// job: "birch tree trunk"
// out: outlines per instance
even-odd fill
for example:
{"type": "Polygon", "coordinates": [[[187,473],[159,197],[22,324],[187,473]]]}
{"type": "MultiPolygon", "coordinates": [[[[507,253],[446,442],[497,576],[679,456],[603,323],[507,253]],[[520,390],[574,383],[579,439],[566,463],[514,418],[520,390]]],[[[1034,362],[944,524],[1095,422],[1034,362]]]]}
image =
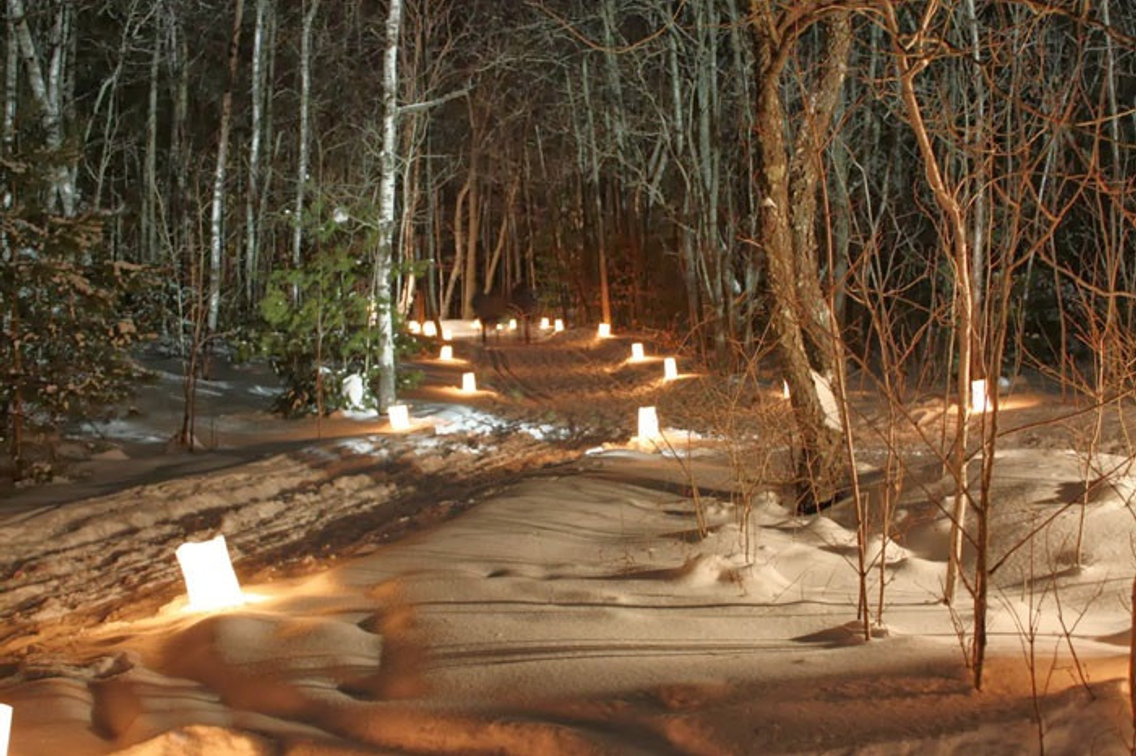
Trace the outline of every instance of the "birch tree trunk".
{"type": "Polygon", "coordinates": [[[264,39],[266,35],[267,15],[273,11],[271,0],[257,0],[251,69],[251,114],[248,177],[245,212],[245,224],[246,230],[244,268],[246,302],[251,306],[255,299],[255,284],[259,262],[260,188],[259,184],[261,149],[263,131],[262,116],[264,97],[264,39]]]}
{"type": "Polygon", "coordinates": [[[718,117],[717,13],[712,0],[706,0],[696,12],[696,32],[698,39],[698,60],[695,87],[698,119],[697,140],[691,140],[698,145],[697,169],[700,179],[702,244],[701,254],[706,271],[707,297],[713,310],[714,322],[713,340],[716,363],[722,366],[725,362],[728,325],[726,277],[726,262],[720,237],[719,220],[719,180],[720,148],[713,136],[718,117]]]}
{"type": "Polygon", "coordinates": [[[396,374],[391,293],[391,278],[394,240],[396,231],[395,206],[396,164],[398,105],[397,101],[398,85],[398,48],[401,22],[402,0],[390,0],[385,29],[382,105],[382,144],[379,160],[381,174],[379,192],[378,237],[375,255],[373,287],[379,315],[379,409],[384,411],[396,400],[396,374]]]}
{"type": "Polygon", "coordinates": [[[57,201],[64,217],[73,217],[76,211],[77,199],[73,175],[60,153],[63,145],[64,119],[62,88],[65,84],[64,67],[70,27],[66,20],[71,8],[69,1],[57,5],[51,33],[52,41],[46,79],[40,56],[28,24],[23,0],[7,0],[8,19],[12,25],[23,61],[29,87],[39,112],[45,139],[45,145],[52,154],[53,164],[50,169],[52,185],[50,207],[57,201]]]}
{"type": "Polygon", "coordinates": [[[5,156],[10,156],[14,148],[18,97],[19,55],[19,46],[15,23],[10,12],[6,19],[6,50],[3,122],[3,143],[5,156]]]}
{"type": "Polygon", "coordinates": [[[146,145],[144,159],[144,170],[145,190],[143,196],[141,226],[142,258],[153,265],[157,260],[157,214],[156,210],[158,202],[157,167],[158,93],[159,86],[163,25],[161,19],[156,17],[154,21],[154,31],[149,74],[149,87],[147,108],[146,145]]]}
{"type": "MultiPolygon", "coordinates": [[[[311,0],[304,13],[302,26],[300,72],[301,78],[299,142],[295,202],[293,210],[292,247],[292,263],[294,268],[299,269],[303,264],[302,244],[303,240],[303,220],[305,193],[309,170],[311,63],[311,41],[314,19],[319,7],[320,0],[311,0]]],[[[294,286],[292,294],[294,302],[299,300],[299,288],[294,286]]]]}
{"type": "Polygon", "coordinates": [[[455,201],[453,228],[453,235],[455,250],[450,276],[445,285],[444,292],[438,311],[440,316],[448,316],[456,283],[463,276],[464,264],[464,233],[463,228],[464,204],[469,193],[473,176],[469,175],[466,182],[459,191],[455,201]]]}
{"type": "Polygon", "coordinates": [[[217,159],[213,179],[210,225],[210,262],[207,324],[209,333],[214,335],[218,326],[220,304],[224,238],[224,226],[223,221],[225,198],[225,184],[229,136],[231,125],[233,90],[236,81],[240,34],[244,0],[235,0],[232,33],[228,55],[228,77],[222,100],[220,128],[217,150],[217,159]]]}

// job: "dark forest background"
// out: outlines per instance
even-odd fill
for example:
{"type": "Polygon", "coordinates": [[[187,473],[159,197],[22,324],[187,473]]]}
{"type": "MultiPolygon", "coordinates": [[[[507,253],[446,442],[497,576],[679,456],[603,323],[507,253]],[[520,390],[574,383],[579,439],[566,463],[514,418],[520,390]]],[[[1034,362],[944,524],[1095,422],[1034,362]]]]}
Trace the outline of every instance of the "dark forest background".
{"type": "Polygon", "coordinates": [[[1032,368],[1101,398],[1131,391],[1136,260],[1131,251],[1133,138],[1136,133],[1136,8],[1113,1],[944,2],[717,0],[345,0],[7,0],[3,124],[3,351],[6,433],[26,402],[71,411],[126,373],[112,357],[141,334],[156,334],[183,355],[270,343],[293,362],[317,347],[295,334],[367,331],[365,339],[318,340],[343,360],[382,341],[402,318],[473,317],[474,294],[531,285],[549,314],[667,332],[714,369],[735,370],[770,349],[791,388],[802,424],[823,427],[811,372],[835,382],[844,364],[873,377],[882,389],[939,385],[1032,368]],[[382,96],[391,41],[397,65],[393,100],[382,96]],[[383,177],[394,183],[392,217],[382,217],[383,177]],[[396,128],[393,146],[382,140],[388,116],[396,128]],[[73,356],[90,353],[80,376],[73,356]],[[88,374],[110,359],[100,381],[88,374]]]}

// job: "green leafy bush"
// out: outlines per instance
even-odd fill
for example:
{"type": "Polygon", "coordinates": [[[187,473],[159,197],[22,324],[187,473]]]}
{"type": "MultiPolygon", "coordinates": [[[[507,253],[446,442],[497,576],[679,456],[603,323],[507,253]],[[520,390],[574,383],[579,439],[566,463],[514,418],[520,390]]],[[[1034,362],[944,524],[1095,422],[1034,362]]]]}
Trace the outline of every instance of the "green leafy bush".
{"type": "MultiPolygon", "coordinates": [[[[342,392],[342,381],[352,373],[360,373],[367,387],[374,385],[379,373],[369,357],[379,337],[368,288],[367,269],[344,248],[333,248],[318,254],[300,269],[278,271],[271,278],[267,294],[260,304],[260,311],[268,327],[261,342],[273,368],[284,384],[284,392],[278,397],[276,409],[290,415],[308,413],[320,406],[326,412],[345,407],[348,403],[342,392]]],[[[368,390],[364,403],[372,401],[368,390]]]]}

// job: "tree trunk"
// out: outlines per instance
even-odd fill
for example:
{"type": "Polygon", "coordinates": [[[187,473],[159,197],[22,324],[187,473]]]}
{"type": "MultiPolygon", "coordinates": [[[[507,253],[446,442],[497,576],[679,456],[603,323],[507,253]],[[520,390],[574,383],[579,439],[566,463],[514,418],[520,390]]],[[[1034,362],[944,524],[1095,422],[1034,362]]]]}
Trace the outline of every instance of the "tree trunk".
{"type": "MultiPolygon", "coordinates": [[[[448,317],[453,295],[457,281],[463,277],[464,265],[464,235],[463,228],[464,204],[468,196],[473,178],[472,174],[467,177],[466,182],[459,191],[455,201],[453,233],[455,252],[450,276],[445,288],[438,314],[443,317],[448,317]]],[[[464,297],[463,299],[463,317],[464,315],[464,297]]]]}
{"type": "Polygon", "coordinates": [[[228,62],[228,78],[222,100],[220,128],[217,150],[217,157],[213,183],[210,222],[210,258],[208,312],[208,331],[211,336],[217,331],[219,317],[224,241],[223,221],[225,198],[225,184],[229,136],[231,125],[233,91],[236,81],[241,24],[243,12],[243,0],[236,0],[235,4],[228,62]]]}
{"type": "Polygon", "coordinates": [[[467,320],[475,317],[473,306],[473,296],[478,291],[477,274],[477,252],[480,227],[480,204],[479,151],[477,142],[480,137],[476,130],[471,136],[471,144],[469,190],[467,197],[467,223],[465,249],[465,262],[463,278],[463,298],[462,317],[467,320]]]}
{"type": "Polygon", "coordinates": [[[67,17],[70,11],[70,2],[58,5],[52,27],[52,48],[45,78],[44,69],[27,21],[23,0],[7,0],[8,17],[13,26],[23,60],[29,86],[40,115],[46,146],[54,163],[50,172],[52,184],[50,207],[57,200],[63,217],[74,217],[77,207],[77,198],[73,175],[62,156],[64,130],[63,95],[61,90],[67,80],[64,70],[65,58],[71,34],[67,17]]]}
{"type": "MultiPolygon", "coordinates": [[[[808,150],[825,142],[832,110],[823,108],[828,88],[843,80],[832,69],[844,70],[845,60],[839,57],[841,36],[848,33],[849,15],[843,11],[830,16],[827,24],[835,54],[826,57],[815,109],[801,125],[791,162],[784,130],[786,118],[780,92],[781,75],[795,39],[774,41],[776,28],[782,25],[759,0],[752,0],[751,7],[757,54],[757,111],[755,121],[759,169],[756,184],[762,198],[759,209],[759,244],[764,253],[766,283],[774,345],[789,388],[798,437],[798,507],[814,508],[834,500],[847,478],[847,461],[843,453],[843,427],[831,390],[831,373],[824,373],[841,352],[838,334],[831,331],[827,305],[820,292],[815,236],[810,227],[816,222],[816,184],[820,160],[808,150]]],[[[803,24],[793,30],[798,36],[809,25],[803,24]]]]}
{"type": "Polygon", "coordinates": [[[823,158],[833,117],[846,74],[852,39],[852,27],[850,14],[840,13],[831,17],[825,24],[827,53],[814,92],[806,97],[801,117],[803,121],[796,135],[790,167],[790,222],[792,227],[796,284],[800,300],[802,323],[810,363],[829,381],[834,377],[836,353],[833,347],[828,304],[820,286],[818,243],[816,239],[818,187],[823,171],[823,158]]]}
{"type": "Polygon", "coordinates": [[[260,216],[260,167],[262,138],[264,130],[262,120],[265,81],[264,66],[267,15],[272,12],[271,0],[257,0],[251,69],[251,113],[248,176],[245,209],[245,226],[244,289],[245,299],[249,306],[254,305],[260,246],[259,234],[260,216]]]}
{"type": "Polygon", "coordinates": [[[157,245],[157,205],[159,201],[159,191],[157,177],[158,94],[162,44],[162,24],[156,18],[149,74],[149,86],[147,110],[146,139],[146,146],[144,158],[144,170],[145,190],[143,194],[141,232],[142,259],[151,264],[158,260],[157,245]]]}
{"type": "Polygon", "coordinates": [[[602,322],[611,324],[612,320],[607,259],[607,237],[600,178],[599,138],[593,112],[590,94],[588,65],[585,57],[582,68],[581,80],[584,108],[589,125],[590,183],[594,198],[595,214],[593,221],[598,261],[598,274],[599,278],[601,315],[602,322]]]}
{"type": "Polygon", "coordinates": [[[696,169],[699,178],[701,258],[704,267],[707,300],[713,312],[713,339],[715,360],[718,365],[725,365],[727,330],[727,308],[726,268],[719,228],[719,165],[720,147],[713,137],[717,119],[718,101],[717,18],[712,2],[704,2],[695,10],[697,45],[697,67],[695,85],[697,123],[697,138],[691,141],[692,147],[697,144],[696,169]]]}
{"type": "Polygon", "coordinates": [[[4,103],[3,116],[3,134],[4,156],[11,156],[15,144],[18,95],[19,53],[19,46],[15,23],[10,13],[6,19],[6,50],[4,103]]]}
{"type": "Polygon", "coordinates": [[[391,279],[394,239],[396,230],[395,213],[396,161],[397,156],[398,78],[397,66],[402,4],[401,0],[390,0],[385,29],[382,105],[382,146],[379,158],[380,177],[377,245],[375,255],[373,287],[378,309],[379,337],[379,409],[384,411],[396,400],[396,373],[392,309],[391,302],[391,279]]]}
{"type": "MultiPolygon", "coordinates": [[[[300,72],[301,77],[299,143],[295,195],[295,202],[293,210],[292,246],[291,255],[293,268],[300,269],[303,264],[303,253],[302,248],[303,236],[305,191],[308,178],[310,156],[310,103],[311,81],[311,42],[314,19],[319,7],[320,0],[311,0],[303,16],[302,28],[300,72]]],[[[299,300],[299,290],[293,287],[293,301],[299,300]]]]}
{"type": "Polygon", "coordinates": [[[953,602],[960,566],[966,512],[970,496],[967,475],[967,448],[970,413],[969,398],[971,376],[972,346],[977,343],[967,230],[964,214],[956,195],[945,183],[922,113],[922,109],[914,88],[914,80],[926,65],[927,60],[898,47],[899,29],[893,8],[889,5],[886,9],[889,25],[897,46],[897,62],[900,78],[902,100],[919,149],[928,182],[943,215],[953,272],[959,339],[957,385],[957,433],[954,450],[954,472],[956,483],[950,541],[950,552],[946,581],[945,598],[948,603],[953,602]]]}

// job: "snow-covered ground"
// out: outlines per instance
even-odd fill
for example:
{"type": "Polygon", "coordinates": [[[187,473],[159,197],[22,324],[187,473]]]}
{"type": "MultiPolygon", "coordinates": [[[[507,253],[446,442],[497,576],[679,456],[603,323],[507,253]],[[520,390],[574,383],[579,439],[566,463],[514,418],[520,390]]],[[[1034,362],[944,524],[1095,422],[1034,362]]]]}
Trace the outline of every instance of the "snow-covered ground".
{"type": "Polygon", "coordinates": [[[421,360],[425,384],[409,394],[415,426],[398,434],[374,416],[284,423],[263,411],[272,383],[253,368],[207,385],[201,412],[213,449],[194,455],[159,453],[178,415],[176,370],[142,393],[132,415],[102,426],[97,455],[72,467],[70,482],[19,493],[0,516],[4,665],[0,701],[14,706],[11,754],[734,753],[995,754],[1046,753],[1129,753],[1132,739],[1127,677],[1136,522],[1128,458],[1100,453],[1088,474],[1084,456],[1030,438],[1001,452],[992,484],[994,561],[987,686],[974,693],[961,649],[969,643],[970,603],[941,604],[948,527],[940,505],[951,488],[931,456],[909,455],[909,476],[880,568],[878,536],[867,590],[873,613],[883,603],[881,624],[866,643],[858,626],[855,515],[849,503],[808,518],[791,512],[773,485],[751,490],[738,481],[738,457],[716,428],[668,429],[665,443],[631,440],[638,405],[659,404],[661,425],[690,427],[689,401],[661,382],[657,359],[629,365],[621,338],[598,342],[587,333],[543,334],[532,346],[490,339],[488,350],[462,330],[455,361],[421,360]],[[177,544],[225,534],[249,603],[213,614],[188,611],[173,556],[177,544]],[[457,391],[461,372],[473,369],[484,390],[473,396],[457,391]]]}

